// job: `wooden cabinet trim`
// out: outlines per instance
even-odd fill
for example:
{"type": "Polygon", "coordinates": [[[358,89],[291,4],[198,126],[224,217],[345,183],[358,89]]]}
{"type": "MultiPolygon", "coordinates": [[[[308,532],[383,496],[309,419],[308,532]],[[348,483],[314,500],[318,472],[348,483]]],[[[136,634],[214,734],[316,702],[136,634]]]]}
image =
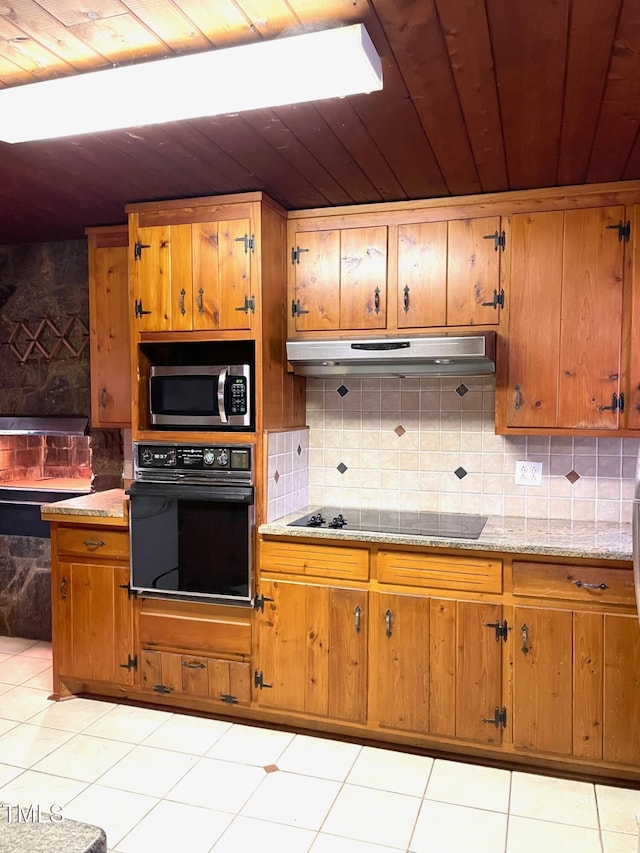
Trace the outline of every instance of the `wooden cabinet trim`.
{"type": "Polygon", "coordinates": [[[155,649],[180,649],[195,653],[207,652],[239,656],[248,656],[251,652],[251,622],[244,623],[214,619],[193,619],[169,613],[165,614],[142,611],[139,617],[139,638],[142,646],[155,649]]]}

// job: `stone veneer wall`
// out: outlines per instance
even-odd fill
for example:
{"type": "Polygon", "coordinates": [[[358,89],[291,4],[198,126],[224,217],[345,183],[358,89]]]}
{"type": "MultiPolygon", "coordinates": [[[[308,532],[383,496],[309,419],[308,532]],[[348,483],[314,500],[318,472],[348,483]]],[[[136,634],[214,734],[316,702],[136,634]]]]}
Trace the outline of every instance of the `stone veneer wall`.
{"type": "MultiPolygon", "coordinates": [[[[45,416],[90,414],[90,394],[88,272],[86,240],[0,247],[0,415],[45,416]]],[[[63,477],[90,476],[94,491],[122,485],[123,453],[120,430],[92,430],[89,437],[38,437],[24,441],[22,436],[3,437],[0,447],[0,482],[38,475],[63,477]]],[[[36,537],[0,535],[0,634],[50,639],[50,541],[36,537]]]]}

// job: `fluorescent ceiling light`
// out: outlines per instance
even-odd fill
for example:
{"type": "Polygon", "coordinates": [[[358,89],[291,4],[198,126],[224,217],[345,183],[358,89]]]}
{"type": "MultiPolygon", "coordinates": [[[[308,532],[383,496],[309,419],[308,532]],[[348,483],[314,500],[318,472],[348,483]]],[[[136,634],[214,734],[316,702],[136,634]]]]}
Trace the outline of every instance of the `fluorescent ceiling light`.
{"type": "Polygon", "coordinates": [[[332,98],[382,89],[381,61],[364,26],[357,24],[350,26],[185,56],[98,71],[0,90],[0,140],[11,143],[124,128],[332,98]]]}

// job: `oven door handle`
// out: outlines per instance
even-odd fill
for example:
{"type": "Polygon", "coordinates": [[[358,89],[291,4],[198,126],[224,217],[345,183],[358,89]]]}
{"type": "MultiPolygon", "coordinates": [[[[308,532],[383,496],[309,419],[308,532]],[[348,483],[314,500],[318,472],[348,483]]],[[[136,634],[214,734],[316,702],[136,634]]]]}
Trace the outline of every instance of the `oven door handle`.
{"type": "Polygon", "coordinates": [[[217,396],[218,404],[218,410],[221,423],[226,424],[228,423],[225,407],[225,393],[228,374],[228,368],[224,367],[220,371],[218,378],[217,396]]]}
{"type": "Polygon", "coordinates": [[[180,483],[149,483],[134,481],[125,493],[132,497],[157,497],[174,498],[182,500],[192,500],[243,503],[250,505],[254,503],[254,490],[252,486],[230,485],[195,485],[180,483]]]}

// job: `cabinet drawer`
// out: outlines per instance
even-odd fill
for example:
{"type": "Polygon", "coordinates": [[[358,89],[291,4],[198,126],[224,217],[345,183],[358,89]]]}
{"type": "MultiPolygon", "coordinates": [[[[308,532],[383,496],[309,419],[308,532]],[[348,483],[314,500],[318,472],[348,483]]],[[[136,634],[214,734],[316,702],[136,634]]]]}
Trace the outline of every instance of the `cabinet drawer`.
{"type": "Polygon", "coordinates": [[[195,618],[177,613],[146,612],[143,610],[139,615],[139,628],[141,645],[158,649],[165,648],[184,649],[194,653],[211,652],[227,655],[248,656],[251,651],[251,626],[249,613],[243,620],[221,617],[209,618],[205,616],[195,618]]]}
{"type": "Polygon", "coordinates": [[[380,582],[432,588],[493,593],[502,593],[502,561],[483,558],[456,557],[427,555],[416,552],[389,551],[381,550],[378,556],[378,578],[380,582]]]}
{"type": "Polygon", "coordinates": [[[130,555],[129,544],[129,534],[127,530],[98,529],[89,527],[58,527],[55,536],[59,553],[95,558],[129,559],[130,555]]]}
{"type": "Polygon", "coordinates": [[[249,704],[251,696],[251,680],[250,664],[212,658],[150,651],[145,649],[141,655],[141,680],[142,688],[161,695],[182,694],[216,700],[231,704],[249,704]]]}
{"type": "Polygon", "coordinates": [[[259,552],[259,567],[262,572],[279,573],[340,579],[367,580],[369,576],[369,553],[367,549],[361,549],[328,545],[304,545],[290,542],[261,541],[259,552]]]}
{"type": "Polygon", "coordinates": [[[635,606],[635,599],[633,573],[631,570],[593,567],[584,567],[561,564],[540,564],[514,560],[513,567],[513,595],[525,595],[546,598],[558,598],[574,601],[597,602],[635,606]]]}

